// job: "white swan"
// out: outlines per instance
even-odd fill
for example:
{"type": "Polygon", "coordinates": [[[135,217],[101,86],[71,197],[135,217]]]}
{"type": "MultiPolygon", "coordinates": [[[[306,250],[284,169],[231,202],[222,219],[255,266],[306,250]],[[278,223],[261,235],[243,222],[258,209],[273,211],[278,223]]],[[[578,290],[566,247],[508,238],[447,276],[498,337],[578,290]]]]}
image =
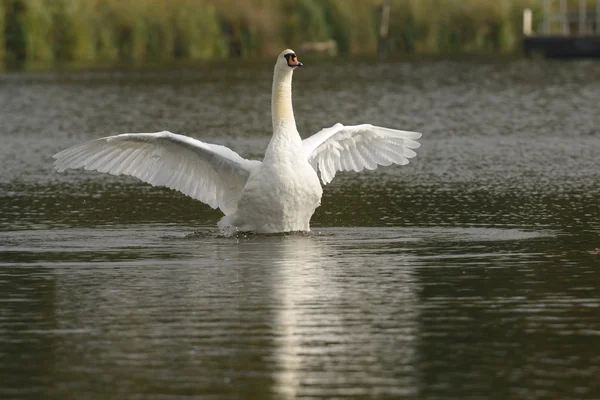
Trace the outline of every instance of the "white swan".
{"type": "Polygon", "coordinates": [[[106,137],[69,148],[54,155],[56,169],[61,172],[69,168],[83,168],[118,175],[129,175],[155,186],[167,186],[220,210],[226,215],[219,222],[219,227],[227,234],[243,231],[269,233],[310,230],[310,219],[321,200],[322,189],[317,170],[324,185],[329,183],[338,171],[360,171],[364,169],[375,169],[378,165],[407,164],[416,154],[412,149],[419,147],[420,133],[383,128],[370,125],[345,126],[338,124],[323,130],[304,140],[300,138],[294,118],[291,95],[292,76],[294,69],[303,65],[292,50],[287,49],[280,54],[275,65],[272,92],[272,113],[273,135],[262,162],[244,159],[227,147],[205,143],[195,139],[165,131],[154,133],[130,133],[106,137]]]}

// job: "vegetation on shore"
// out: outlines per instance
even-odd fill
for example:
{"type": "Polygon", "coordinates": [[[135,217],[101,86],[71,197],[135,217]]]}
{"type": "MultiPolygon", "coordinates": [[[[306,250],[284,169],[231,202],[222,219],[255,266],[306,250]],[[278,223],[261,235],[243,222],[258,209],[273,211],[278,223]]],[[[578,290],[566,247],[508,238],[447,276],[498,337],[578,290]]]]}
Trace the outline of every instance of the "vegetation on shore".
{"type": "MultiPolygon", "coordinates": [[[[184,60],[212,59],[233,56],[261,55],[274,54],[282,47],[295,47],[305,42],[336,40],[339,52],[352,54],[373,53],[377,47],[380,0],[0,0],[0,65],[54,65],[60,63],[85,65],[162,62],[179,59],[184,60]]],[[[476,52],[512,52],[518,49],[522,23],[522,10],[527,7],[534,8],[534,15],[539,17],[541,1],[535,0],[391,0],[391,15],[389,45],[390,51],[414,54],[430,54],[476,52]]]]}

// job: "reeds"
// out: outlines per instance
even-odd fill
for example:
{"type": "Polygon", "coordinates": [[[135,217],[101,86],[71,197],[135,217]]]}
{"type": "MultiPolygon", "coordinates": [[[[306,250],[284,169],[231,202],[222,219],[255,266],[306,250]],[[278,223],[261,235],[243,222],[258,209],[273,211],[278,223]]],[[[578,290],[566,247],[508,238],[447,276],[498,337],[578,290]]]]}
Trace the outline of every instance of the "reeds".
{"type": "Polygon", "coordinates": [[[5,0],[5,18],[2,32],[6,33],[3,48],[6,52],[8,62],[31,64],[52,64],[58,62],[66,62],[87,64],[102,63],[139,63],[177,59],[205,59],[224,56],[226,47],[214,6],[207,0],[178,0],[171,2],[167,0],[5,0]]]}
{"type": "MultiPolygon", "coordinates": [[[[537,0],[507,0],[497,1],[475,0],[446,0],[442,2],[431,0],[393,0],[392,12],[391,45],[396,50],[413,53],[496,52],[511,52],[515,50],[521,35],[522,19],[523,8],[536,8],[537,0]]],[[[539,16],[539,11],[534,14],[539,16]]]]}
{"type": "Polygon", "coordinates": [[[5,6],[3,2],[0,2],[0,66],[4,63],[5,53],[5,39],[4,35],[5,29],[5,6]]]}
{"type": "MultiPolygon", "coordinates": [[[[382,0],[0,0],[0,63],[28,65],[67,63],[91,65],[99,64],[160,62],[178,59],[196,60],[239,55],[271,55],[283,47],[295,47],[304,42],[335,40],[341,53],[374,53],[377,46],[379,9],[382,0]]],[[[534,8],[534,16],[539,18],[541,2],[537,0],[391,0],[392,8],[389,45],[392,51],[420,54],[479,52],[511,52],[517,50],[521,34],[522,10],[527,7],[534,8]]]]}

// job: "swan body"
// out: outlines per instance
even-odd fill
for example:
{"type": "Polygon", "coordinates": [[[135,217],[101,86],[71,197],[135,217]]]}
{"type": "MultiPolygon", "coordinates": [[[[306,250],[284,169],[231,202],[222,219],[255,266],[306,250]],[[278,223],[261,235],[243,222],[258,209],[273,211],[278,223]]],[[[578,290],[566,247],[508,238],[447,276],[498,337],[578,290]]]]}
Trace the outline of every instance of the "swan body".
{"type": "Polygon", "coordinates": [[[72,147],[54,155],[56,169],[61,172],[69,168],[81,168],[118,175],[129,175],[156,186],[164,186],[177,190],[214,208],[219,208],[225,215],[218,223],[224,234],[249,231],[260,233],[271,233],[310,230],[310,219],[321,200],[323,184],[329,183],[338,171],[361,171],[365,168],[374,170],[378,165],[405,164],[416,155],[413,149],[418,148],[420,133],[377,127],[369,124],[353,126],[333,125],[302,141],[297,129],[292,108],[291,88],[294,69],[302,66],[293,51],[288,49],[280,54],[275,65],[272,92],[272,111],[273,134],[262,161],[244,159],[227,147],[202,142],[198,140],[166,131],[151,133],[129,133],[106,137],[72,147]]]}

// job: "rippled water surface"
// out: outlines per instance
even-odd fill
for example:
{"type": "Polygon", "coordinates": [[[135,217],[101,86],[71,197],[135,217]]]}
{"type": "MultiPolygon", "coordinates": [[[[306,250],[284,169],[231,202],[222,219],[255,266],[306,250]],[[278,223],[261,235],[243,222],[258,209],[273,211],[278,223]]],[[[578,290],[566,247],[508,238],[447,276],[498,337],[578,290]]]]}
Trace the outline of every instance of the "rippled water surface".
{"type": "Polygon", "coordinates": [[[125,132],[149,132],[167,129],[231,147],[247,158],[260,158],[269,139],[271,64],[232,63],[163,70],[1,74],[0,84],[0,398],[171,399],[198,398],[460,398],[585,399],[600,398],[600,224],[600,65],[590,62],[503,61],[499,62],[351,62],[340,64],[304,57],[305,68],[295,73],[294,102],[298,126],[304,137],[334,123],[369,123],[424,132],[418,157],[406,167],[390,167],[363,174],[340,174],[325,189],[322,205],[312,219],[313,234],[220,238],[216,226],[221,213],[170,190],[151,187],[132,179],[81,171],[53,172],[51,156],[63,148],[98,137],[125,132]]]}

